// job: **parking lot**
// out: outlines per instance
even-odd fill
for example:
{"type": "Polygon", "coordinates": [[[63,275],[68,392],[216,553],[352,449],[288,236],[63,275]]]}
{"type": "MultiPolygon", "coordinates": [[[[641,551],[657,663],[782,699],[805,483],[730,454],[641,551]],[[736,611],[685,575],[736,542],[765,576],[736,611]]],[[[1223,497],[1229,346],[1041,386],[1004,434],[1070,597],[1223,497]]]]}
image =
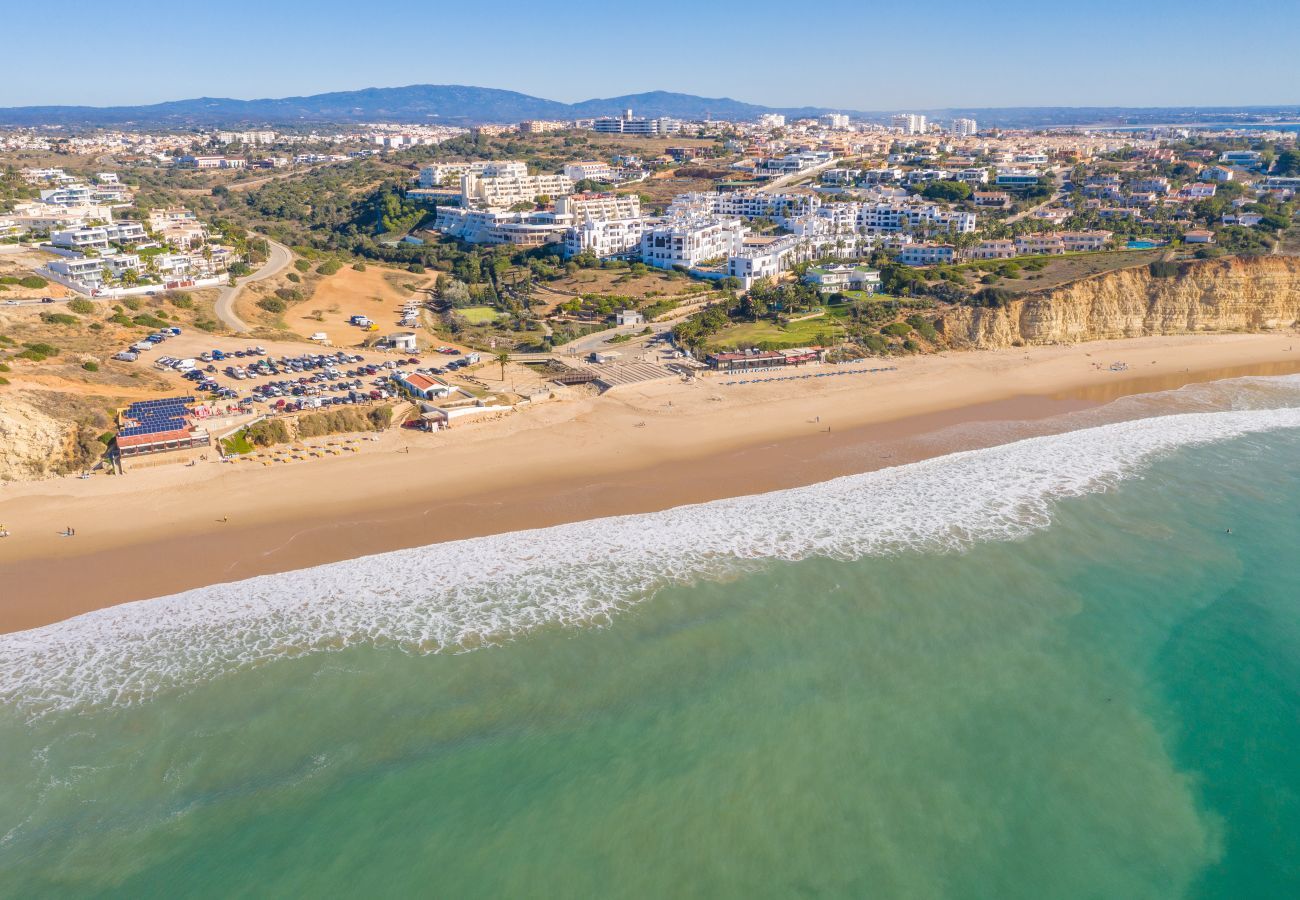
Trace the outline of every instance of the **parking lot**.
{"type": "Polygon", "coordinates": [[[446,375],[479,361],[478,354],[466,354],[448,345],[432,352],[434,358],[424,363],[419,356],[388,351],[358,352],[328,348],[304,348],[303,344],[275,343],[268,346],[252,341],[215,339],[203,334],[187,334],[178,328],[165,328],[118,354],[117,359],[153,366],[156,370],[188,382],[185,388],[234,405],[247,413],[290,412],[385,401],[398,395],[393,381],[400,375],[414,371],[432,375],[446,375]]]}

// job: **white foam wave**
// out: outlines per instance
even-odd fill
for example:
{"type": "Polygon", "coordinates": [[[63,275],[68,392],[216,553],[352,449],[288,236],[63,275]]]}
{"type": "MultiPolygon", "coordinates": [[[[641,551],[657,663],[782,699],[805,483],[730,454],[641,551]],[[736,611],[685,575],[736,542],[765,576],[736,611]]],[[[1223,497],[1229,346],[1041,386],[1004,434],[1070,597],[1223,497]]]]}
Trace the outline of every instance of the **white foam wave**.
{"type": "Polygon", "coordinates": [[[580,625],[599,623],[662,586],[741,572],[763,560],[797,560],[815,556],[847,559],[912,550],[959,550],[979,541],[1014,539],[1047,525],[1056,500],[1107,489],[1168,450],[1269,430],[1300,427],[1300,408],[1180,414],[1118,423],[947,456],[800,488],[632,515],[439,544],[209,587],[101,610],[43,628],[0,636],[0,701],[34,714],[92,704],[132,702],[262,661],[341,648],[361,642],[396,645],[413,652],[459,651],[497,644],[547,624],[580,625]]]}

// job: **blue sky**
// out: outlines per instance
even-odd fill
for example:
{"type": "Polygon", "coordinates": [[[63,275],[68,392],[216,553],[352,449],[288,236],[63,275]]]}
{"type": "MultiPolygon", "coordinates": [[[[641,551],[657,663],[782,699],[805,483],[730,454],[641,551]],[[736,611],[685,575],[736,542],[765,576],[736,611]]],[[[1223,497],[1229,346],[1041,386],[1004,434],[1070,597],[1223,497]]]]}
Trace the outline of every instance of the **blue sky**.
{"type": "MultiPolygon", "coordinates": [[[[565,102],[661,89],[782,106],[819,105],[863,110],[1018,105],[1231,105],[1300,103],[1300,58],[1293,46],[1300,29],[1300,3],[1295,0],[1125,0],[1045,0],[804,2],[680,0],[635,4],[574,0],[563,3],[509,0],[344,2],[340,0],[225,0],[215,3],[65,0],[62,4],[9,3],[0,15],[15,59],[27,57],[15,35],[37,42],[63,27],[95,49],[67,65],[17,66],[20,76],[0,79],[0,106],[59,104],[116,105],[203,96],[272,97],[414,83],[453,83],[505,88],[565,102]]],[[[31,54],[48,59],[49,43],[31,54]]]]}

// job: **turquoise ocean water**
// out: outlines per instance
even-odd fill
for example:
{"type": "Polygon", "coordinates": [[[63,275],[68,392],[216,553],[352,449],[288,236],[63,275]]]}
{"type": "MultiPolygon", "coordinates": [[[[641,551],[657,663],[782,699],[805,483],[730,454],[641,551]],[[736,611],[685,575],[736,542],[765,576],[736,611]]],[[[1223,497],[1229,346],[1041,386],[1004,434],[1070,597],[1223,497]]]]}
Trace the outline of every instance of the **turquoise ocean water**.
{"type": "Polygon", "coordinates": [[[1142,898],[1300,896],[1300,379],[1246,379],[1127,402],[1128,420],[761,497],[409,551],[133,605],[0,640],[0,896],[384,896],[1142,898]]]}

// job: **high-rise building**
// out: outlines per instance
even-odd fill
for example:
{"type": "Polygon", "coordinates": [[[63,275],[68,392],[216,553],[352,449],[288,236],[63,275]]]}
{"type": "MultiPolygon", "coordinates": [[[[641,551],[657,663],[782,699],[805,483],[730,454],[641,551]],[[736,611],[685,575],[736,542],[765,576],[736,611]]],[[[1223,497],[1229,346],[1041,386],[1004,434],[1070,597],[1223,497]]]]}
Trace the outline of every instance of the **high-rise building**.
{"type": "Polygon", "coordinates": [[[848,130],[850,122],[848,115],[842,114],[831,113],[819,117],[819,123],[823,126],[835,130],[848,130]]]}
{"type": "Polygon", "coordinates": [[[925,115],[911,114],[899,114],[892,117],[892,126],[901,130],[906,134],[920,134],[925,133],[927,124],[925,115]]]}
{"type": "Polygon", "coordinates": [[[954,135],[961,136],[971,136],[977,134],[978,130],[976,119],[968,118],[957,118],[953,120],[951,130],[954,135]]]}

